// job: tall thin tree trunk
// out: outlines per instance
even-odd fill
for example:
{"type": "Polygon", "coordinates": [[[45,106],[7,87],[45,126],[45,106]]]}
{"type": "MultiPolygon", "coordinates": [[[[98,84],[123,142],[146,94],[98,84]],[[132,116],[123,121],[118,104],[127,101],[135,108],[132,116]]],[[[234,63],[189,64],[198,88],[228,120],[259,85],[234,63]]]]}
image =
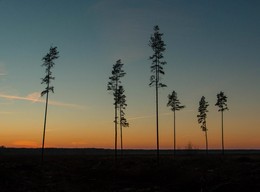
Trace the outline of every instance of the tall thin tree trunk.
{"type": "Polygon", "coordinates": [[[208,143],[207,130],[205,132],[206,146],[206,153],[208,156],[208,143]]]}
{"type": "Polygon", "coordinates": [[[158,110],[158,87],[156,87],[156,126],[157,140],[157,158],[159,161],[159,125],[158,110]]]}
{"type": "MultiPolygon", "coordinates": [[[[47,91],[46,96],[46,103],[45,110],[44,125],[43,135],[42,144],[42,151],[41,155],[42,161],[43,163],[44,157],[44,152],[45,138],[46,127],[47,121],[47,117],[48,105],[48,101],[49,91],[47,91]]],[[[49,87],[49,86],[50,85],[46,86],[49,87]]]]}
{"type": "Polygon", "coordinates": [[[159,154],[160,156],[159,151],[159,125],[158,110],[158,86],[159,76],[158,65],[158,61],[157,61],[156,76],[156,125],[157,141],[157,163],[159,163],[159,154]]]}
{"type": "Polygon", "coordinates": [[[221,115],[222,123],[221,121],[222,125],[222,155],[224,155],[224,134],[223,121],[223,111],[221,111],[221,115]]]}
{"type": "Polygon", "coordinates": [[[174,112],[174,159],[176,155],[176,126],[175,113],[175,109],[174,112]]]}
{"type": "Polygon", "coordinates": [[[115,95],[116,93],[115,108],[115,162],[117,166],[117,126],[118,122],[117,121],[118,117],[117,115],[118,103],[117,99],[118,100],[117,96],[118,97],[117,93],[118,95],[118,89],[117,91],[118,87],[118,82],[116,82],[116,89],[115,93],[116,91],[115,95]]]}
{"type": "Polygon", "coordinates": [[[115,105],[115,160],[117,164],[117,102],[115,105]]]}
{"type": "Polygon", "coordinates": [[[208,143],[207,130],[206,121],[205,123],[205,135],[206,149],[206,153],[208,156],[208,143]]]}
{"type": "Polygon", "coordinates": [[[122,109],[120,105],[120,137],[121,151],[121,157],[123,154],[123,139],[122,136],[123,138],[122,134],[123,136],[122,131],[122,126],[121,117],[122,119],[121,111],[122,109]]]}
{"type": "Polygon", "coordinates": [[[123,154],[123,135],[122,130],[123,132],[122,125],[121,123],[120,127],[121,131],[120,135],[121,139],[121,157],[123,154]]]}

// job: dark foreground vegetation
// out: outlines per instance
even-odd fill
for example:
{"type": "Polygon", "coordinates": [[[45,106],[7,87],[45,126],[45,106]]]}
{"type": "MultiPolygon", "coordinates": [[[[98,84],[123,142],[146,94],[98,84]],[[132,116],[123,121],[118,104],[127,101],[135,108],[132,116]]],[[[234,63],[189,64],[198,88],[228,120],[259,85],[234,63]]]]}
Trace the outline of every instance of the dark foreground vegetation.
{"type": "Polygon", "coordinates": [[[158,166],[155,155],[145,154],[128,154],[122,158],[119,157],[117,166],[115,166],[114,158],[113,154],[99,155],[101,154],[75,154],[71,155],[46,153],[45,161],[41,165],[41,158],[40,154],[28,154],[0,153],[0,192],[21,191],[40,191],[44,192],[55,191],[74,192],[81,191],[120,191],[124,192],[137,191],[172,191],[176,192],[192,191],[203,192],[210,191],[214,192],[221,191],[259,191],[260,187],[260,157],[259,153],[227,154],[224,157],[220,154],[209,154],[208,156],[201,154],[177,154],[173,160],[173,155],[161,155],[160,162],[158,166]]]}

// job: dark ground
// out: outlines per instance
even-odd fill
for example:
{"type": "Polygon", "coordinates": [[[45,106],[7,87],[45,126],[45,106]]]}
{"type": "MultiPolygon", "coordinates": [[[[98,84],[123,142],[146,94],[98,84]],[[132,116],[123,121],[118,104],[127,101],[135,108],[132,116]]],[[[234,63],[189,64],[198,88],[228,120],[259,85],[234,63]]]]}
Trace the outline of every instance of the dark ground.
{"type": "Polygon", "coordinates": [[[260,154],[232,154],[228,154],[224,156],[217,154],[213,154],[206,156],[202,154],[184,155],[177,155],[175,159],[170,155],[161,156],[159,165],[157,165],[156,157],[152,155],[128,155],[118,159],[117,169],[115,166],[114,157],[110,155],[88,155],[84,154],[72,155],[47,155],[42,166],[40,155],[31,154],[23,155],[4,155],[0,153],[0,192],[15,192],[19,191],[24,192],[38,192],[61,191],[68,192],[87,191],[112,191],[127,192],[138,191],[142,192],[155,191],[163,191],[184,192],[188,191],[201,192],[212,191],[210,192],[225,191],[230,191],[234,192],[245,191],[260,191],[260,154]]]}

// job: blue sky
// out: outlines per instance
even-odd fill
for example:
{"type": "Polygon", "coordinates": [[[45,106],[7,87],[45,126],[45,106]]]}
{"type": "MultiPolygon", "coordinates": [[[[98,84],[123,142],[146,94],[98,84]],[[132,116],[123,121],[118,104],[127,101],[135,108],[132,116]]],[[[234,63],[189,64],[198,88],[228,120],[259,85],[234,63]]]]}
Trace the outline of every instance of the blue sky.
{"type": "MultiPolygon", "coordinates": [[[[152,52],[148,44],[154,25],[159,25],[166,45],[165,59],[168,63],[165,67],[165,75],[162,80],[168,87],[160,90],[161,134],[162,140],[168,141],[162,144],[166,149],[171,145],[172,123],[172,118],[170,110],[166,108],[167,96],[173,90],[177,91],[180,101],[188,107],[179,114],[180,149],[190,141],[197,147],[203,147],[203,135],[198,126],[196,117],[199,100],[203,94],[210,103],[209,124],[209,140],[219,136],[219,113],[214,105],[216,101],[216,95],[219,91],[223,91],[227,94],[230,111],[226,112],[227,136],[235,141],[252,139],[251,143],[230,142],[228,147],[235,147],[260,146],[255,136],[260,134],[259,110],[260,56],[260,2],[255,0],[220,0],[216,1],[202,0],[195,1],[187,0],[102,0],[90,1],[76,0],[72,1],[64,0],[1,0],[0,5],[0,16],[1,30],[0,35],[0,110],[4,127],[0,128],[0,135],[7,136],[7,128],[10,139],[3,144],[13,146],[16,141],[31,141],[40,145],[44,107],[43,103],[39,101],[38,95],[45,88],[40,83],[44,73],[41,59],[47,53],[50,46],[57,46],[61,57],[57,60],[53,73],[56,78],[53,83],[56,93],[51,95],[52,105],[48,122],[49,134],[49,143],[54,143],[55,135],[62,133],[62,143],[54,146],[73,146],[73,143],[79,143],[80,147],[113,147],[113,97],[106,91],[108,79],[111,73],[112,66],[119,58],[125,64],[124,68],[127,74],[122,81],[125,86],[128,106],[127,111],[127,116],[131,125],[126,131],[126,147],[136,147],[133,142],[134,138],[138,139],[137,143],[144,141],[143,146],[153,146],[146,140],[145,135],[155,138],[154,99],[154,88],[149,88],[150,68],[151,63],[148,59],[152,52]],[[107,138],[112,138],[106,143],[96,143],[91,139],[101,140],[107,138]],[[20,130],[14,122],[19,122],[20,130]]],[[[217,140],[212,147],[218,148],[217,140]]],[[[142,143],[137,146],[142,148],[142,143]]]]}

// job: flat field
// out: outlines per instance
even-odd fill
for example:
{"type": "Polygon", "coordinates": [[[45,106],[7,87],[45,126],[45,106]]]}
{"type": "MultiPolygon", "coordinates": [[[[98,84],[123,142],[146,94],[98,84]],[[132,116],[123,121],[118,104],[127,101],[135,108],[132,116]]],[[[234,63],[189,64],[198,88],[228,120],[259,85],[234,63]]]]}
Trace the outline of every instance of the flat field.
{"type": "Polygon", "coordinates": [[[202,154],[178,155],[174,158],[170,155],[161,155],[159,165],[157,162],[156,156],[144,154],[132,155],[129,154],[122,157],[118,157],[117,165],[115,165],[115,160],[113,155],[88,155],[84,154],[62,155],[55,155],[47,154],[42,165],[40,154],[10,155],[6,155],[0,154],[0,192],[14,192],[18,191],[23,192],[48,192],[61,191],[65,192],[90,191],[107,191],[130,192],[135,191],[146,192],[150,191],[197,192],[204,192],[231,191],[235,192],[244,191],[260,191],[260,154],[228,154],[224,156],[217,154],[211,154],[207,156],[202,154]]]}

